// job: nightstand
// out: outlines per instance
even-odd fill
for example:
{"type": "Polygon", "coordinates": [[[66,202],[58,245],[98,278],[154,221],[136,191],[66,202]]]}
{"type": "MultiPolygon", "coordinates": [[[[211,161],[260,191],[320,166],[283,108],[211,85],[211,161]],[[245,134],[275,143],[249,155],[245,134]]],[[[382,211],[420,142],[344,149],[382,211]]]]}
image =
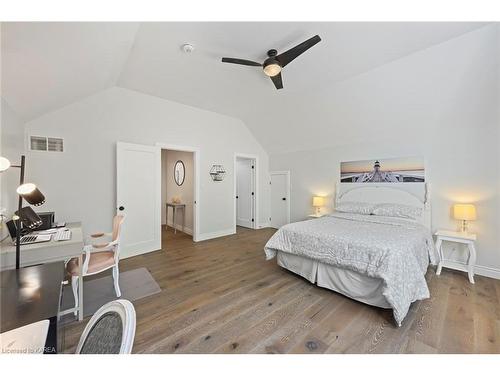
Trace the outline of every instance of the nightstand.
{"type": "Polygon", "coordinates": [[[436,241],[435,245],[439,256],[439,264],[437,268],[436,274],[440,275],[443,266],[444,267],[464,271],[468,273],[469,281],[474,285],[474,270],[476,259],[476,251],[475,247],[476,235],[469,233],[439,230],[435,233],[436,241]],[[469,252],[467,265],[463,265],[458,263],[451,263],[443,259],[442,244],[443,241],[466,244],[469,252]]]}
{"type": "Polygon", "coordinates": [[[308,219],[315,219],[320,218],[326,215],[322,214],[310,214],[309,216],[308,214],[308,219]]]}

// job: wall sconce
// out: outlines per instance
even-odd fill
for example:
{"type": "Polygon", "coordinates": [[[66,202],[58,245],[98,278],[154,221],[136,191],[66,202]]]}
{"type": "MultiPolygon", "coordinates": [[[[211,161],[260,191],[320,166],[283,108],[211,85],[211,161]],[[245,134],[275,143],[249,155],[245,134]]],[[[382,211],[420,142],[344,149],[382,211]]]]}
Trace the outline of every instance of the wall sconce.
{"type": "Polygon", "coordinates": [[[209,173],[213,181],[221,181],[223,180],[226,173],[226,172],[223,166],[221,165],[213,165],[209,173]]]}

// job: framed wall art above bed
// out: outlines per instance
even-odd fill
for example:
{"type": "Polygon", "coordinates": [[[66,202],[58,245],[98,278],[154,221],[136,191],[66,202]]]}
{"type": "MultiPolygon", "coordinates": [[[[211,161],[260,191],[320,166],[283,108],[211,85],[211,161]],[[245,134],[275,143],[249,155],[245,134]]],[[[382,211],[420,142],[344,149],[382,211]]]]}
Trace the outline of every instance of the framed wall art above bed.
{"type": "Polygon", "coordinates": [[[393,183],[416,182],[425,182],[425,176],[424,161],[422,157],[402,157],[398,158],[364,160],[360,161],[353,161],[341,162],[341,172],[340,181],[343,183],[393,183]]]}

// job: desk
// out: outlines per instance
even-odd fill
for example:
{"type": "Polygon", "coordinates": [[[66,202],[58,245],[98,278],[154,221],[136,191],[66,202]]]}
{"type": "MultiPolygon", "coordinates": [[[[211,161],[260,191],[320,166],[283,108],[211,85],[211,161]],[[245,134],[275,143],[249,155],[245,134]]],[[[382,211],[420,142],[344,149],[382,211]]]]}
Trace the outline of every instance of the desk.
{"type": "Polygon", "coordinates": [[[5,354],[9,353],[16,354],[41,354],[45,351],[48,332],[50,322],[47,319],[17,328],[0,334],[0,346],[1,354],[5,354]]]}
{"type": "Polygon", "coordinates": [[[50,322],[46,343],[46,353],[57,353],[57,325],[60,302],[62,283],[65,273],[64,261],[51,263],[18,269],[7,270],[0,273],[0,299],[1,303],[0,310],[0,332],[6,332],[47,318],[50,322]]]}
{"type": "MultiPolygon", "coordinates": [[[[71,239],[66,241],[50,241],[21,246],[20,262],[22,267],[35,265],[59,261],[65,261],[75,257],[79,257],[79,264],[83,264],[83,236],[81,227],[81,223],[67,223],[67,227],[71,230],[72,234],[71,239]]],[[[15,246],[11,243],[1,243],[0,250],[0,265],[2,270],[15,268],[15,246]]],[[[83,320],[83,286],[79,294],[79,301],[78,316],[79,320],[83,320]]],[[[80,267],[79,285],[83,285],[82,267],[80,267]]],[[[73,310],[68,310],[61,313],[62,314],[73,312],[73,310]]]]}
{"type": "Polygon", "coordinates": [[[183,213],[182,232],[184,232],[185,220],[185,204],[177,203],[166,203],[166,220],[168,225],[168,208],[172,206],[173,212],[173,217],[172,224],[174,229],[174,233],[176,233],[176,229],[177,229],[175,221],[175,219],[177,208],[181,208],[183,211],[183,213]]]}

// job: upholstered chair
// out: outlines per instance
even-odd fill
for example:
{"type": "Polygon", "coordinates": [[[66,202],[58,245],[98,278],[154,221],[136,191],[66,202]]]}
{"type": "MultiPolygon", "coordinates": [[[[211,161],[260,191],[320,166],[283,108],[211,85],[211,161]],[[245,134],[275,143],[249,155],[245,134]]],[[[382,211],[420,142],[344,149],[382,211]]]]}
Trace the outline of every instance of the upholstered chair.
{"type": "MultiPolygon", "coordinates": [[[[119,284],[119,269],[120,237],[121,227],[125,217],[122,215],[116,215],[113,219],[113,229],[111,233],[96,233],[91,235],[91,242],[97,239],[102,239],[106,237],[110,237],[112,241],[106,242],[92,243],[85,245],[83,249],[84,253],[83,258],[83,277],[87,276],[97,274],[112,268],[112,273],[114,281],[114,287],[117,297],[121,296],[119,284]]],[[[79,277],[79,269],[78,258],[73,258],[68,263],[66,267],[71,277],[72,288],[75,301],[75,316],[77,313],[79,288],[84,288],[78,284],[79,277]]]]}

